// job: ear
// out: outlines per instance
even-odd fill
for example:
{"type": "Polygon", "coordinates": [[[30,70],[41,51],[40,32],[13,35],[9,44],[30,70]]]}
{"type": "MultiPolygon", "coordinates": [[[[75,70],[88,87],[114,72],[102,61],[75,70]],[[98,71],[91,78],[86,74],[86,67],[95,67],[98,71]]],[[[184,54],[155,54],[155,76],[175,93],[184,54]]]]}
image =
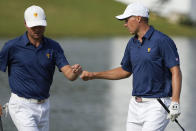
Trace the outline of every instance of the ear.
{"type": "Polygon", "coordinates": [[[27,29],[26,21],[24,21],[24,24],[27,29]]]}
{"type": "Polygon", "coordinates": [[[136,18],[139,24],[141,21],[142,17],[141,16],[137,16],[137,18],[136,18]]]}

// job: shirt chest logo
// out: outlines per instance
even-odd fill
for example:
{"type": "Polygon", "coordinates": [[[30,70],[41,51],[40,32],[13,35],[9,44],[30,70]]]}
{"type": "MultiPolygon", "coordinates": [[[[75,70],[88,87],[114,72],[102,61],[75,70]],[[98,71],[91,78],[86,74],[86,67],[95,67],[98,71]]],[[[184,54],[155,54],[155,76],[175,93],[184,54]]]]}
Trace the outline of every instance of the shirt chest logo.
{"type": "Polygon", "coordinates": [[[50,54],[48,52],[46,55],[48,59],[50,58],[50,54]]]}
{"type": "Polygon", "coordinates": [[[149,54],[151,50],[151,48],[148,48],[147,51],[149,54]]]}

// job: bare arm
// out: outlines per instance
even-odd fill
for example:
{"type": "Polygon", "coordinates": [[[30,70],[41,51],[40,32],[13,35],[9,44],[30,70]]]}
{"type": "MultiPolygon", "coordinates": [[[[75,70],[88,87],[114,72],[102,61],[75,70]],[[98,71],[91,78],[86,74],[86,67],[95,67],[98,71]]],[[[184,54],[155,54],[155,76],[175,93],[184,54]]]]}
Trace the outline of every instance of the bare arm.
{"type": "Polygon", "coordinates": [[[179,66],[175,66],[171,68],[170,69],[170,70],[172,74],[172,101],[178,102],[179,104],[180,98],[181,88],[182,80],[182,76],[181,71],[179,66]]]}
{"type": "Polygon", "coordinates": [[[102,72],[93,72],[83,71],[82,75],[79,77],[86,81],[88,80],[97,79],[104,79],[113,80],[117,80],[129,77],[131,74],[131,73],[126,71],[121,68],[123,67],[120,67],[110,70],[102,72]]]}
{"type": "Polygon", "coordinates": [[[2,106],[0,104],[0,117],[2,114],[2,106]]]}
{"type": "Polygon", "coordinates": [[[66,78],[70,80],[71,81],[72,81],[76,80],[79,75],[81,74],[82,70],[81,66],[78,64],[72,66],[68,65],[67,65],[61,68],[61,70],[66,78]]]}

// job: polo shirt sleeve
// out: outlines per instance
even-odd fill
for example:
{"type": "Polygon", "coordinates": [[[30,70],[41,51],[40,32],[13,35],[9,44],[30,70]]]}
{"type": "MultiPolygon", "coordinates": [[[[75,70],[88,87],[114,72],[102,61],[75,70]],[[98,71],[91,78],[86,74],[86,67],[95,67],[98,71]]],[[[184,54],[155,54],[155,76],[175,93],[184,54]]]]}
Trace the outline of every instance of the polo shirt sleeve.
{"type": "Polygon", "coordinates": [[[8,43],[6,43],[2,49],[0,53],[0,70],[4,72],[6,72],[7,67],[8,65],[9,57],[9,53],[10,47],[8,43]]]}
{"type": "Polygon", "coordinates": [[[69,64],[64,54],[64,52],[62,48],[61,48],[59,44],[59,48],[56,50],[55,55],[56,59],[55,60],[56,65],[58,68],[60,72],[62,70],[60,70],[63,66],[68,65],[69,65],[69,64]]]}
{"type": "Polygon", "coordinates": [[[171,68],[175,66],[180,64],[179,56],[177,50],[176,46],[174,42],[171,38],[167,37],[164,37],[164,39],[161,39],[161,42],[159,44],[161,55],[163,57],[164,63],[167,68],[171,68]]]}
{"type": "Polygon", "coordinates": [[[132,65],[130,59],[130,48],[129,44],[128,44],[125,50],[125,52],[123,58],[121,62],[121,66],[124,70],[129,72],[132,73],[132,65]]]}

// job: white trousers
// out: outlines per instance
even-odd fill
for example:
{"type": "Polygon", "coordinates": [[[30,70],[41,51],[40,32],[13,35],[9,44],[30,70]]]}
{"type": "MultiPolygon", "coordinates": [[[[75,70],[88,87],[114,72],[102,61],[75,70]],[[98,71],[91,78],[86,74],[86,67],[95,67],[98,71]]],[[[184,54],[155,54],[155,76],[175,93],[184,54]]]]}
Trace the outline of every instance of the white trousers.
{"type": "Polygon", "coordinates": [[[40,104],[34,103],[31,101],[30,101],[27,99],[19,97],[15,94],[12,94],[9,103],[9,112],[12,119],[18,131],[49,131],[49,100],[47,99],[44,103],[40,104]]]}
{"type": "MultiPolygon", "coordinates": [[[[127,131],[164,131],[169,122],[169,119],[167,119],[167,114],[168,114],[159,102],[155,99],[149,99],[149,101],[145,101],[140,103],[136,102],[135,97],[132,97],[130,101],[128,113],[127,124],[127,131]]],[[[171,99],[169,98],[160,98],[167,107],[170,105],[171,101],[171,99]]]]}

